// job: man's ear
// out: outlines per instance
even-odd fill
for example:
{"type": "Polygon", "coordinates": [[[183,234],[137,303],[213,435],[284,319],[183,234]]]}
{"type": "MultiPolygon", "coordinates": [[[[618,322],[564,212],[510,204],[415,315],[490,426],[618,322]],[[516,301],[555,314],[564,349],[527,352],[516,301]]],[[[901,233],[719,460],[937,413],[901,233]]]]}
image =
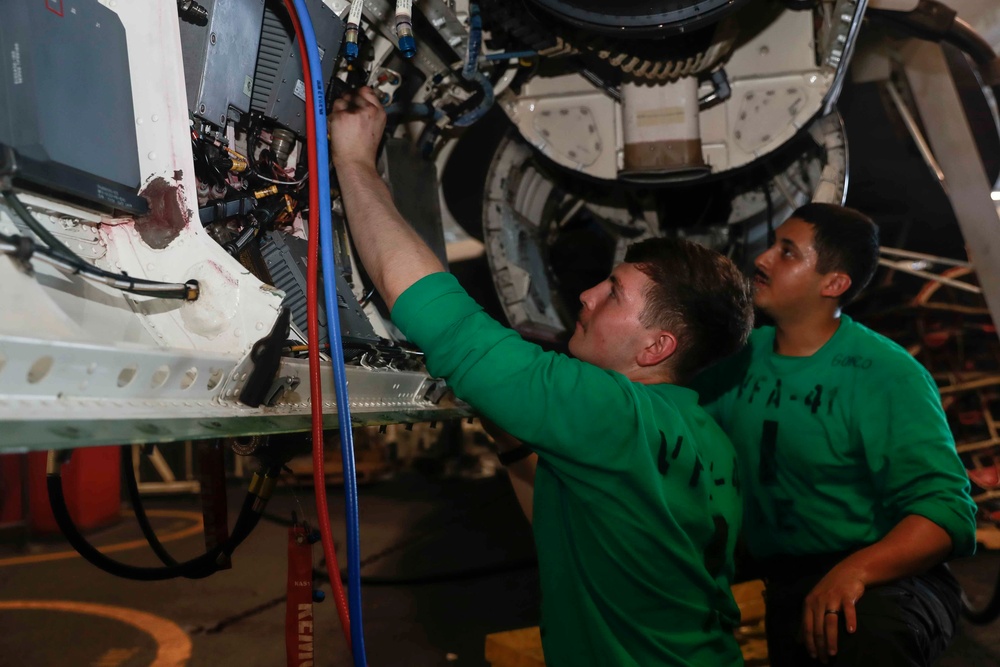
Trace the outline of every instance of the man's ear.
{"type": "Polygon", "coordinates": [[[838,298],[851,287],[852,281],[849,275],[843,272],[835,271],[825,275],[821,283],[821,290],[820,295],[824,297],[834,298],[838,298]]]}
{"type": "Polygon", "coordinates": [[[657,330],[650,333],[651,337],[645,347],[641,349],[636,358],[636,363],[642,367],[654,366],[662,362],[667,359],[675,353],[677,348],[677,340],[674,334],[665,330],[657,330]]]}

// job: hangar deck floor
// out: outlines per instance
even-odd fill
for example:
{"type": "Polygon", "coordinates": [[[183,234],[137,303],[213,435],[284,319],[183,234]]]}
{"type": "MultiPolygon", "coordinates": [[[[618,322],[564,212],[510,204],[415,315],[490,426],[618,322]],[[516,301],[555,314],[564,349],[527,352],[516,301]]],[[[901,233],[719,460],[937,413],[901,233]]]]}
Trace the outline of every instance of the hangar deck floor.
{"type": "MultiPolygon", "coordinates": [[[[0,542],[0,666],[44,666],[131,667],[159,665],[276,667],[285,664],[284,633],[287,528],[265,520],[235,555],[233,568],[202,580],[144,583],[119,580],[64,552],[69,548],[62,540],[29,543],[25,549],[0,542]],[[170,655],[191,651],[188,661],[157,661],[170,655]]],[[[485,634],[538,624],[538,581],[530,532],[502,475],[493,478],[437,480],[428,475],[412,471],[360,488],[364,625],[368,662],[372,665],[440,666],[484,665],[485,634]]],[[[984,627],[963,626],[962,633],[940,663],[942,667],[1000,666],[1000,621],[984,627]]],[[[331,598],[316,607],[316,666],[351,665],[331,598]]],[[[148,499],[148,508],[160,510],[152,520],[160,535],[182,534],[197,523],[198,499],[192,496],[148,499]]],[[[973,595],[988,588],[1000,563],[1000,551],[955,564],[956,572],[973,595]]],[[[299,496],[307,517],[314,517],[311,488],[280,487],[268,509],[275,517],[288,518],[299,496]]],[[[90,535],[95,544],[106,547],[142,539],[130,515],[119,524],[90,535]]],[[[334,530],[343,566],[343,501],[337,486],[329,490],[334,530]]],[[[202,540],[198,534],[166,543],[177,558],[197,555],[202,540]]],[[[116,553],[116,557],[135,564],[158,565],[145,546],[116,553]]],[[[229,508],[238,507],[244,490],[231,486],[229,508]]]]}

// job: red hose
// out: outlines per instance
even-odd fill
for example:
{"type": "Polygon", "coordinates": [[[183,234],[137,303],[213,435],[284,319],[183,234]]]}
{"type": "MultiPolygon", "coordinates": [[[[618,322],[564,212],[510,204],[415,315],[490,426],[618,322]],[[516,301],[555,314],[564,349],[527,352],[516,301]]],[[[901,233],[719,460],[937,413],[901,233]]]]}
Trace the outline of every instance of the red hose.
{"type": "MultiPolygon", "coordinates": [[[[317,136],[313,106],[306,102],[307,148],[310,190],[307,274],[307,334],[310,380],[313,450],[313,470],[317,515],[325,561],[340,621],[348,647],[351,647],[350,621],[347,600],[340,577],[340,570],[332,535],[326,491],[323,428],[323,402],[322,397],[318,311],[319,239],[320,232],[319,213],[319,195],[316,175],[320,166],[316,162],[315,147],[317,136]]],[[[308,61],[300,24],[291,0],[285,0],[284,4],[291,18],[297,36],[305,86],[305,100],[312,100],[311,77],[308,71],[308,61]]],[[[328,336],[339,335],[334,331],[328,331],[328,336]]]]}

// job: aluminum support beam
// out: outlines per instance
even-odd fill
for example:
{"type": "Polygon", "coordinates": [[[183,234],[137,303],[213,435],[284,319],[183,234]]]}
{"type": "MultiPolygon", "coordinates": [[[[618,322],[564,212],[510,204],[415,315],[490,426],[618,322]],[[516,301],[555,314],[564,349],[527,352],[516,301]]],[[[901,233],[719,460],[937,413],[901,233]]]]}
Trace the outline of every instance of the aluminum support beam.
{"type": "Polygon", "coordinates": [[[941,47],[933,43],[913,41],[903,51],[905,73],[923,125],[927,140],[944,177],[942,184],[951,203],[965,240],[970,259],[976,271],[988,307],[994,322],[1000,322],[1000,215],[991,197],[992,184],[989,183],[978,155],[978,149],[941,47]]]}

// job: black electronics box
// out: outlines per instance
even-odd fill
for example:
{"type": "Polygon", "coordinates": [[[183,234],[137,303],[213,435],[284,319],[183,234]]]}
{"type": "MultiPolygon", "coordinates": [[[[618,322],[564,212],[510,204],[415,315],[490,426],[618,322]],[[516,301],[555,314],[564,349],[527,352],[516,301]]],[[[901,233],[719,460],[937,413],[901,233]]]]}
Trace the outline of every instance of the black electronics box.
{"type": "Polygon", "coordinates": [[[102,210],[140,215],[148,210],[148,203],[138,195],[140,171],[125,30],[117,14],[93,0],[38,0],[31,2],[4,3],[0,32],[0,174],[11,178],[18,186],[81,201],[102,210]]]}

